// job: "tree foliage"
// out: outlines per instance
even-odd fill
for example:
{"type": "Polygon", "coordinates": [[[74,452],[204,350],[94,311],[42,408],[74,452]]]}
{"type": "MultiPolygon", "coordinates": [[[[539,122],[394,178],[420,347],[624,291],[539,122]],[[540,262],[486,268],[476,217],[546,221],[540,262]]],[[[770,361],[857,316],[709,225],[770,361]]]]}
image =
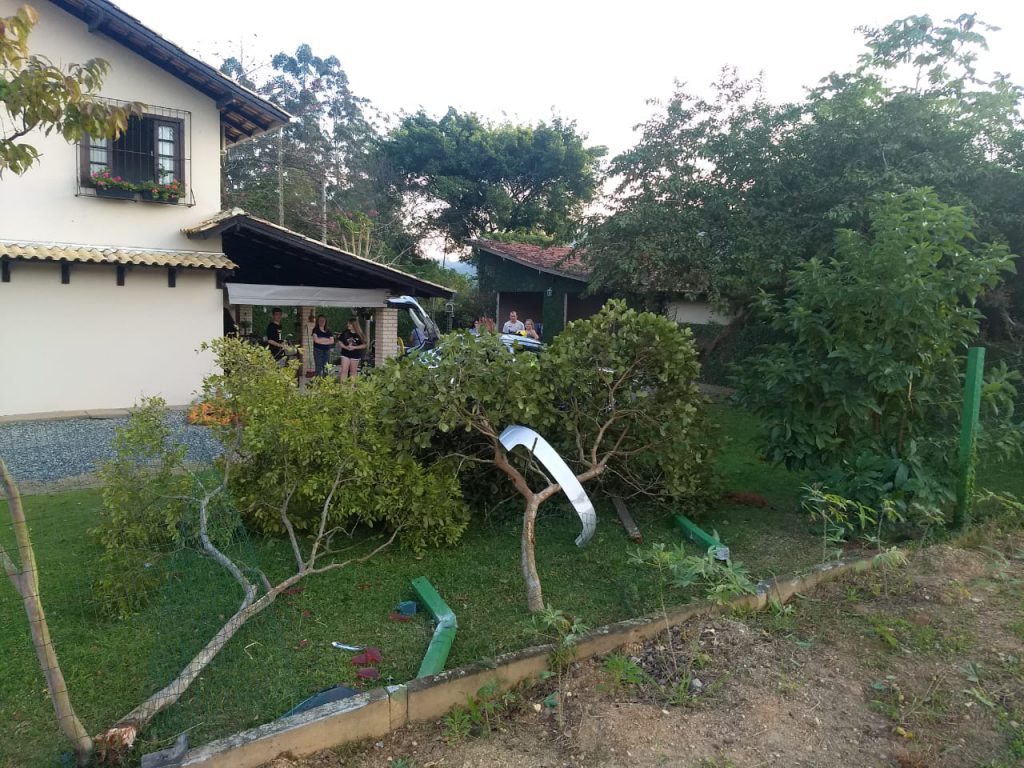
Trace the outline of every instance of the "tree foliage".
{"type": "MultiPolygon", "coordinates": [[[[623,302],[609,302],[597,316],[571,323],[539,357],[528,353],[512,354],[495,335],[456,334],[446,339],[431,367],[413,359],[390,363],[380,377],[390,405],[384,413],[402,446],[431,462],[455,457],[466,466],[496,468],[525,500],[522,563],[530,610],[537,611],[544,605],[533,555],[535,518],[540,505],[560,491],[525,451],[508,455],[498,437],[510,425],[527,425],[546,438],[568,463],[582,484],[603,478],[637,492],[693,502],[701,500],[709,488],[710,452],[696,379],[698,367],[690,334],[665,318],[628,309],[623,302]]],[[[462,470],[463,487],[481,482],[480,474],[462,470]]]]}
{"type": "MultiPolygon", "coordinates": [[[[857,502],[875,506],[890,498],[904,517],[934,521],[941,513],[941,505],[952,496],[966,348],[978,335],[980,314],[974,302],[1013,269],[1012,257],[1005,245],[979,242],[973,238],[974,221],[962,208],[944,204],[928,189],[878,197],[869,210],[869,233],[840,229],[830,258],[808,260],[792,270],[786,296],[780,299],[762,291],[759,307],[773,327],[788,336],[788,342],[772,345],[744,364],[742,401],[767,421],[766,457],[795,470],[809,470],[826,486],[857,502]]],[[[982,436],[1006,453],[1019,449],[1023,425],[1013,423],[1014,378],[1003,365],[989,370],[984,391],[987,427],[982,436]]]]}
{"type": "Polygon", "coordinates": [[[36,130],[47,136],[56,131],[68,142],[78,141],[84,133],[96,137],[116,137],[126,130],[129,116],[141,111],[141,104],[117,107],[97,101],[96,96],[111,66],[103,58],[93,58],[81,64],[69,64],[62,70],[44,56],[30,53],[29,37],[39,18],[31,6],[24,5],[11,17],[0,17],[0,99],[6,118],[0,131],[0,176],[6,169],[20,175],[28,171],[39,159],[39,150],[22,139],[36,130]]]}
{"type": "Polygon", "coordinates": [[[599,160],[605,153],[604,147],[588,146],[574,124],[557,117],[536,125],[490,124],[473,113],[461,113],[453,108],[438,120],[421,111],[405,117],[384,142],[381,153],[387,164],[394,169],[395,190],[410,202],[419,229],[443,234],[450,244],[460,246],[468,238],[495,232],[524,232],[566,238],[572,234],[585,205],[594,199],[597,189],[599,160]]]}
{"type": "Polygon", "coordinates": [[[337,56],[318,56],[307,43],[301,45],[292,53],[280,52],[272,58],[270,76],[257,83],[248,75],[242,61],[234,56],[225,60],[220,71],[275,102],[297,118],[288,127],[231,148],[224,164],[224,204],[242,208],[251,213],[318,239],[326,232],[328,242],[351,250],[354,243],[368,239],[367,250],[359,253],[382,261],[409,260],[414,244],[406,233],[400,215],[400,202],[390,193],[391,173],[376,151],[381,139],[372,103],[354,92],[337,56]],[[354,221],[360,225],[354,233],[354,221]]]}
{"type": "Polygon", "coordinates": [[[400,530],[400,541],[414,551],[457,541],[466,527],[468,516],[451,463],[425,465],[400,449],[390,431],[383,426],[381,415],[384,405],[381,389],[373,379],[361,380],[358,387],[344,386],[335,379],[316,380],[302,393],[295,384],[294,370],[278,368],[265,349],[253,347],[229,338],[212,343],[224,373],[210,376],[203,385],[207,401],[224,403],[237,420],[218,429],[232,458],[229,487],[243,519],[259,532],[277,534],[307,534],[315,532],[325,508],[330,531],[350,530],[354,525],[400,530]]]}
{"type": "MultiPolygon", "coordinates": [[[[1020,116],[1021,89],[1002,74],[984,82],[977,73],[976,60],[989,28],[969,14],[940,25],[927,16],[912,16],[878,29],[862,28],[867,49],[854,70],[826,75],[799,103],[776,105],[765,100],[759,80],[743,81],[727,69],[708,99],[689,93],[683,85],[644,125],[637,145],[614,159],[610,172],[619,178],[613,215],[594,224],[586,242],[596,284],[632,291],[637,288],[704,293],[734,309],[745,307],[760,288],[781,292],[790,269],[805,260],[828,253],[837,228],[868,231],[867,201],[875,194],[927,186],[974,217],[981,239],[1007,241],[1016,254],[1024,249],[1024,130],[1020,116]]],[[[1014,320],[1006,313],[1019,282],[986,297],[993,320],[1008,329],[1014,320]]],[[[1024,293],[1017,296],[1018,313],[1024,311],[1024,293]]]]}
{"type": "Polygon", "coordinates": [[[188,511],[187,499],[191,490],[191,480],[184,472],[186,445],[174,446],[169,443],[170,430],[165,421],[166,404],[161,398],[147,398],[133,412],[126,425],[116,430],[112,446],[115,455],[101,467],[103,507],[98,525],[89,532],[103,549],[97,563],[97,575],[94,592],[103,609],[117,618],[123,618],[142,608],[162,581],[164,573],[163,562],[185,533],[184,524],[188,511]]]}

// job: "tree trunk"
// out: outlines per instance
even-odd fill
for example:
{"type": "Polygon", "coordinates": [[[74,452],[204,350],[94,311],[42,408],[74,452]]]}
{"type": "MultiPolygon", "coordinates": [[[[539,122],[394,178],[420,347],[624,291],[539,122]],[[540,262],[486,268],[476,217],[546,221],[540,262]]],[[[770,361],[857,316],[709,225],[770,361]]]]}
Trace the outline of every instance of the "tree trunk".
{"type": "Polygon", "coordinates": [[[535,523],[539,505],[538,499],[535,494],[528,498],[524,514],[521,550],[521,560],[523,575],[526,587],[528,608],[531,613],[537,613],[544,609],[544,605],[541,585],[536,567],[535,554],[535,523]]]}
{"type": "Polygon", "coordinates": [[[3,553],[4,568],[22,599],[28,620],[32,640],[40,666],[44,673],[48,690],[60,730],[72,744],[79,765],[87,765],[93,750],[93,743],[74,711],[50,635],[40,595],[36,561],[19,493],[4,462],[0,459],[0,483],[6,495],[19,554],[20,566],[16,573],[12,561],[3,553]]]}

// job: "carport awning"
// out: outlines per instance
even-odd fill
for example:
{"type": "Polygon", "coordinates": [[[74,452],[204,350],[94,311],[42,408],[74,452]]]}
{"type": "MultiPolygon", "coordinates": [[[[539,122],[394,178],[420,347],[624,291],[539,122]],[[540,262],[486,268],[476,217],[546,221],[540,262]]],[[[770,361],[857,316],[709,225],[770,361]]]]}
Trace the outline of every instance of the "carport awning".
{"type": "Polygon", "coordinates": [[[240,283],[303,286],[332,286],[356,289],[388,290],[392,295],[409,295],[450,299],[455,295],[453,290],[319,241],[270,222],[251,216],[239,209],[232,208],[183,231],[191,239],[206,239],[218,236],[222,238],[222,250],[237,266],[231,278],[240,283]]]}
{"type": "Polygon", "coordinates": [[[353,289],[329,287],[299,286],[234,283],[225,283],[227,289],[230,303],[234,305],[335,307],[366,308],[385,307],[389,294],[388,290],[372,289],[353,289]]]}

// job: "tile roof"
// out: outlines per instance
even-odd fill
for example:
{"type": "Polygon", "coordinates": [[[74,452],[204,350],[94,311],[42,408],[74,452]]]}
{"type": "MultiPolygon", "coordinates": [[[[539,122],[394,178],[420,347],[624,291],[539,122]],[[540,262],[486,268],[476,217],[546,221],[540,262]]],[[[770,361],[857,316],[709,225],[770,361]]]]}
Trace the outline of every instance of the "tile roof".
{"type": "Polygon", "coordinates": [[[225,269],[234,269],[237,265],[222,253],[215,252],[80,245],[56,243],[24,242],[0,240],[0,257],[29,260],[106,264],[225,269]]]}
{"type": "Polygon", "coordinates": [[[539,270],[569,277],[580,280],[586,280],[590,271],[580,258],[580,251],[574,251],[574,246],[542,246],[523,243],[509,243],[485,239],[469,240],[470,245],[493,254],[539,270]]]}

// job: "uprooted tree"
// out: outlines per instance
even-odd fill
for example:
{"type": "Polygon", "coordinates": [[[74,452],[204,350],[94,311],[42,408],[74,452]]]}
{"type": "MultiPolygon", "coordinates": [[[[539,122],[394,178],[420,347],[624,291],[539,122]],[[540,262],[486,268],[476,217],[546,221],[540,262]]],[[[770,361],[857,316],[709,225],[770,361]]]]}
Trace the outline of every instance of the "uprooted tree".
{"type": "Polygon", "coordinates": [[[168,444],[161,400],[145,400],[114,443],[117,455],[105,469],[104,513],[93,534],[104,548],[98,585],[101,602],[121,616],[143,604],[160,579],[133,585],[131,600],[103,600],[136,574],[140,551],[150,569],[161,568],[161,553],[174,546],[192,546],[219,564],[242,589],[240,605],[174,679],[93,739],[74,713],[49,635],[39,593],[36,563],[17,489],[0,462],[0,476],[13,519],[20,566],[0,547],[0,563],[24,601],[32,636],[63,734],[72,742],[79,762],[85,764],[94,751],[107,762],[121,760],[153,717],[175,704],[208,665],[246,623],[307,576],[330,572],[373,557],[398,540],[416,552],[431,544],[458,540],[468,519],[452,464],[425,466],[398,450],[388,430],[380,428],[378,397],[372,381],[353,390],[334,381],[315,382],[305,393],[298,392],[293,371],[279,369],[265,350],[226,338],[213,344],[222,373],[208,378],[203,386],[225,453],[214,471],[196,471],[183,461],[183,452],[168,444]],[[260,569],[234,558],[230,542],[240,514],[258,527],[286,534],[295,560],[294,572],[274,585],[260,569]],[[373,532],[343,549],[362,553],[342,559],[338,541],[350,538],[358,525],[373,532]],[[114,578],[121,563],[121,579],[114,578]]]}
{"type": "Polygon", "coordinates": [[[446,457],[498,468],[525,500],[520,559],[531,612],[543,609],[543,595],[535,558],[535,524],[540,506],[562,490],[526,450],[511,456],[498,438],[505,427],[515,424],[529,426],[550,441],[584,485],[601,478],[639,492],[693,500],[706,492],[710,464],[702,401],[696,384],[698,365],[690,334],[665,318],[628,309],[623,302],[612,301],[594,317],[572,323],[539,357],[528,352],[510,353],[497,336],[459,334],[446,341],[432,365],[410,359],[390,365],[381,376],[393,409],[388,415],[404,444],[421,456],[440,461],[446,457]],[[539,491],[530,485],[540,479],[539,491]]]}

